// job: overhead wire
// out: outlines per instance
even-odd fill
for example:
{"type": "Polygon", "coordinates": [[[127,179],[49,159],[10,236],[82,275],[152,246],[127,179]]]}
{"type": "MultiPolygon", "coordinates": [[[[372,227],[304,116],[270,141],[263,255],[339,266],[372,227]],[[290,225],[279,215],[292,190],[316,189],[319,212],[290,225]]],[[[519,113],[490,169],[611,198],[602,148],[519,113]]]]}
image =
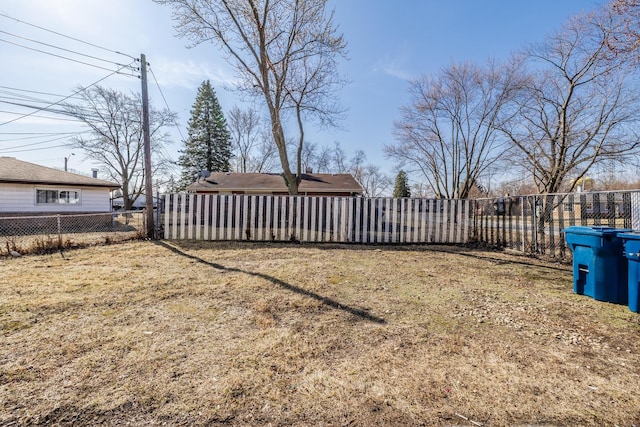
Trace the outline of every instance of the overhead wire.
{"type": "MultiPolygon", "coordinates": [[[[30,50],[52,56],[85,65],[104,70],[108,71],[112,71],[112,69],[93,64],[64,56],[38,49],[30,47],[3,39],[0,38],[0,42],[4,42],[13,45],[30,50]]],[[[129,68],[129,65],[125,65],[114,63],[118,66],[121,66],[117,73],[122,75],[136,77],[137,75],[130,74],[126,73],[122,73],[119,71],[125,68],[129,68]]],[[[131,68],[131,71],[136,71],[136,68],[131,68]]]]}
{"type": "Polygon", "coordinates": [[[63,145],[58,145],[46,147],[42,148],[43,147],[29,149],[21,150],[8,151],[6,152],[2,151],[3,154],[14,153],[26,152],[35,151],[39,151],[45,149],[59,148],[64,147],[68,147],[68,145],[66,144],[61,144],[63,145]]]}
{"type": "MultiPolygon", "coordinates": [[[[0,148],[0,154],[16,153],[55,148],[59,147],[59,145],[42,147],[42,145],[57,141],[59,141],[80,135],[86,133],[86,130],[81,132],[77,132],[71,135],[66,135],[55,138],[51,138],[46,140],[28,144],[24,144],[10,147],[4,147],[0,148]]],[[[63,145],[68,147],[68,144],[63,145]]]]}
{"type": "MultiPolygon", "coordinates": [[[[31,93],[41,95],[47,95],[49,96],[62,97],[66,95],[52,93],[48,92],[44,92],[31,90],[17,88],[5,86],[0,85],[0,89],[2,89],[14,91],[31,93]]],[[[82,98],[77,98],[80,99],[84,99],[82,98]]]]}
{"type": "MultiPolygon", "coordinates": [[[[171,110],[168,104],[165,96],[161,88],[153,70],[149,64],[148,68],[160,93],[165,105],[169,111],[170,110],[171,110]]],[[[176,120],[174,118],[174,124],[180,135],[183,141],[186,141],[178,124],[176,120]]]]}
{"type": "Polygon", "coordinates": [[[36,133],[22,133],[18,132],[10,133],[4,133],[0,132],[0,135],[30,135],[32,136],[27,136],[15,138],[7,139],[0,139],[0,143],[3,142],[12,142],[24,140],[28,140],[41,138],[56,135],[64,135],[68,136],[77,134],[77,132],[58,132],[36,133]]]}
{"type": "Polygon", "coordinates": [[[0,122],[0,126],[6,125],[15,122],[24,118],[29,117],[37,113],[55,105],[58,105],[64,101],[78,94],[110,77],[115,74],[117,74],[119,70],[111,73],[86,87],[82,88],[71,94],[55,102],[48,105],[48,106],[37,109],[34,111],[17,118],[1,123],[0,122]]]}
{"type": "MultiPolygon", "coordinates": [[[[43,109],[39,106],[16,102],[2,100],[0,96],[0,103],[12,105],[25,108],[36,109],[40,111],[44,111],[60,115],[73,117],[73,119],[64,119],[60,118],[57,120],[68,121],[75,121],[84,122],[84,120],[78,118],[78,115],[75,111],[80,111],[83,109],[76,106],[74,106],[74,112],[69,111],[64,109],[56,109],[44,107],[43,109]]],[[[94,109],[89,113],[83,112],[82,116],[86,118],[99,118],[99,115],[94,113],[98,110],[94,109]]],[[[37,102],[49,104],[52,102],[50,101],[35,101],[37,102]]],[[[23,113],[6,112],[12,114],[21,114],[23,113]]],[[[33,117],[42,117],[44,116],[39,116],[33,115],[33,117]]]]}
{"type": "MultiPolygon", "coordinates": [[[[52,117],[37,115],[33,114],[31,117],[49,120],[62,121],[78,122],[82,123],[83,121],[79,119],[68,118],[52,117]]],[[[23,113],[21,113],[10,111],[4,110],[0,110],[0,113],[3,113],[13,115],[23,115],[23,113]]],[[[44,110],[47,111],[49,110],[44,110]]]]}
{"type": "Polygon", "coordinates": [[[5,13],[0,13],[0,16],[13,20],[22,24],[30,26],[62,37],[100,49],[106,51],[127,57],[137,62],[139,59],[127,54],[95,44],[76,38],[42,27],[10,16],[5,13]]]}
{"type": "MultiPolygon", "coordinates": [[[[0,153],[14,152],[31,151],[29,150],[22,150],[23,148],[28,147],[32,147],[68,138],[74,136],[80,135],[87,132],[85,131],[81,132],[76,132],[70,135],[61,136],[56,138],[52,138],[47,140],[28,144],[24,144],[16,146],[8,147],[0,147],[0,153]]],[[[37,149],[43,149],[41,146],[37,149]]],[[[47,148],[55,148],[53,147],[44,147],[47,148]]]]}
{"type": "MultiPolygon", "coordinates": [[[[136,73],[140,69],[132,66],[138,59],[126,54],[91,43],[24,21],[15,18],[0,12],[0,17],[11,19],[23,24],[31,26],[50,33],[113,53],[125,56],[133,60],[128,64],[122,64],[92,55],[88,55],[80,52],[14,34],[0,29],[1,33],[24,40],[92,59],[116,65],[116,70],[65,56],[2,39],[0,41],[41,53],[110,72],[110,74],[86,87],[78,90],[70,95],[64,96],[50,93],[17,89],[5,86],[0,86],[13,92],[0,91],[10,96],[0,96],[0,102],[25,108],[30,108],[35,111],[25,114],[5,111],[1,111],[9,114],[20,114],[17,118],[0,123],[0,126],[12,123],[30,116],[56,120],[52,118],[35,114],[44,111],[62,115],[75,116],[70,112],[63,109],[53,109],[52,106],[61,105],[65,101],[72,98],[85,100],[81,97],[75,98],[77,94],[99,83],[112,75],[117,74],[134,77],[140,77],[136,73]],[[15,91],[51,96],[62,97],[54,102],[19,93],[15,91]],[[35,103],[46,104],[45,106],[31,105],[35,103]],[[127,69],[132,72],[122,72],[127,69]]],[[[77,119],[58,119],[69,121],[76,121],[77,119]]]]}
{"type": "MultiPolygon", "coordinates": [[[[38,109],[55,114],[73,117],[75,119],[59,119],[68,121],[70,120],[83,122],[87,119],[93,118],[99,120],[103,118],[103,113],[108,115],[112,113],[109,109],[104,109],[94,105],[88,108],[77,104],[62,104],[64,108],[62,109],[58,109],[43,107],[23,102],[8,101],[5,99],[13,99],[0,95],[0,104],[7,104],[25,108],[38,109]],[[77,119],[80,115],[83,119],[77,119]]],[[[50,100],[30,100],[30,102],[37,104],[50,104],[54,102],[50,100]]],[[[73,98],[78,99],[84,103],[86,103],[90,100],[84,97],[73,98]]],[[[12,114],[23,114],[13,112],[12,114]]],[[[33,116],[37,118],[42,116],[33,116]]]]}
{"type": "Polygon", "coordinates": [[[77,55],[82,56],[99,61],[111,64],[122,65],[111,60],[106,59],[83,53],[51,44],[43,42],[26,37],[18,35],[2,30],[0,30],[0,33],[24,40],[34,43],[49,47],[60,50],[77,55]]]}
{"type": "MultiPolygon", "coordinates": [[[[1,38],[0,42],[11,44],[26,49],[110,72],[111,73],[86,87],[81,88],[70,95],[65,96],[51,93],[20,89],[6,86],[0,86],[2,89],[24,93],[0,92],[10,96],[0,96],[0,102],[33,109],[34,111],[11,120],[0,123],[0,127],[28,117],[34,117],[57,120],[54,118],[35,115],[39,112],[44,111],[56,114],[73,115],[67,111],[51,108],[73,98],[84,100],[84,98],[75,96],[115,74],[140,78],[139,72],[141,68],[132,66],[139,59],[127,54],[76,38],[24,21],[14,18],[4,13],[0,13],[0,16],[68,39],[112,53],[124,56],[132,60],[127,64],[121,64],[117,62],[32,39],[1,30],[0,33],[50,48],[56,49],[93,60],[116,65],[117,69],[115,70],[73,58],[1,38]],[[49,96],[62,97],[54,102],[23,94],[23,93],[49,96]],[[48,104],[42,107],[29,104],[48,104]]],[[[60,137],[38,142],[11,147],[0,148],[0,152],[7,153],[41,150],[43,148],[24,148],[44,144],[84,133],[82,131],[77,133],[60,133],[60,137]]],[[[19,138],[26,139],[43,137],[56,133],[30,133],[24,132],[6,133],[0,132],[0,135],[42,135],[19,138]]],[[[165,105],[170,110],[165,96],[153,71],[150,69],[151,73],[165,105]]],[[[175,118],[173,123],[184,141],[184,136],[175,118]]],[[[68,145],[59,145],[44,148],[54,148],[63,147],[68,145]]],[[[11,114],[21,114],[12,112],[0,111],[11,114]]],[[[72,119],[60,119],[59,120],[76,121],[72,119]]]]}

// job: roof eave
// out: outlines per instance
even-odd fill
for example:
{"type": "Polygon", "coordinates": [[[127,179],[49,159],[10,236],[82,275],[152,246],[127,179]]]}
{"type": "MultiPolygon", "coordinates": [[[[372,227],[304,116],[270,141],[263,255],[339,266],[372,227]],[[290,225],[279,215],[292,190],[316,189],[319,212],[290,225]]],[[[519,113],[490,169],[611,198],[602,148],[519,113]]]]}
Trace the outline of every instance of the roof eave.
{"type": "Polygon", "coordinates": [[[102,183],[96,184],[58,181],[36,180],[19,180],[13,179],[9,180],[5,179],[0,179],[0,183],[32,184],[55,185],[77,186],[86,187],[100,187],[116,189],[120,188],[120,185],[113,183],[114,184],[102,183]]]}

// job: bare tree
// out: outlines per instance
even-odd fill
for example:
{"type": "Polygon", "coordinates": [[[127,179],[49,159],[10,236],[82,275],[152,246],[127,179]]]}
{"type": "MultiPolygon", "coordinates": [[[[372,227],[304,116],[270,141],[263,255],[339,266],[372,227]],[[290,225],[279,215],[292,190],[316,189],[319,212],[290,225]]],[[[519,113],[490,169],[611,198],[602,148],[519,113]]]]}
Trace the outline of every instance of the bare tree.
{"type": "MultiPolygon", "coordinates": [[[[65,106],[66,110],[85,124],[91,131],[91,137],[77,137],[72,141],[72,146],[83,151],[87,157],[98,163],[110,178],[121,185],[124,209],[131,209],[135,201],[144,190],[142,110],[142,102],[140,94],[127,95],[116,90],[96,86],[79,91],[81,102],[65,106]]],[[[168,110],[157,110],[150,108],[150,132],[153,160],[152,170],[154,175],[168,167],[168,161],[164,153],[164,145],[168,140],[168,133],[163,129],[175,123],[175,114],[168,110]]]]}
{"type": "Polygon", "coordinates": [[[495,129],[500,125],[504,108],[511,99],[517,80],[516,68],[499,67],[492,63],[485,68],[469,63],[459,65],[451,65],[432,78],[424,76],[410,83],[411,104],[401,109],[402,119],[394,124],[397,143],[385,146],[386,155],[400,163],[408,172],[420,172],[438,198],[465,198],[486,169],[500,160],[507,149],[504,137],[495,129]]]}
{"type": "Polygon", "coordinates": [[[242,110],[238,107],[234,105],[229,114],[228,127],[230,131],[233,142],[235,170],[244,173],[248,172],[248,166],[252,152],[257,146],[260,139],[260,119],[258,113],[252,109],[242,110]]]}
{"type": "Polygon", "coordinates": [[[277,150],[270,135],[265,132],[261,132],[261,138],[256,155],[253,158],[250,164],[250,171],[258,173],[267,172],[274,172],[277,168],[277,150]]]}
{"type": "Polygon", "coordinates": [[[366,159],[365,153],[361,150],[357,150],[353,156],[350,158],[341,145],[339,141],[335,141],[333,146],[321,145],[313,143],[306,144],[303,153],[303,166],[318,173],[338,173],[340,174],[349,173],[355,176],[357,173],[357,169],[362,167],[366,159]]]}
{"type": "MultiPolygon", "coordinates": [[[[631,61],[632,64],[637,65],[640,60],[640,0],[613,0],[607,5],[610,9],[613,23],[607,46],[611,51],[615,57],[622,55],[631,61]]],[[[601,13],[607,13],[606,10],[601,13]]]]}
{"type": "Polygon", "coordinates": [[[362,186],[364,195],[370,197],[378,197],[382,196],[386,193],[388,193],[393,184],[392,178],[382,172],[378,166],[371,164],[369,164],[362,167],[356,175],[354,175],[359,184],[362,186]]]}
{"type": "MultiPolygon", "coordinates": [[[[349,161],[345,152],[342,148],[340,142],[336,141],[333,148],[332,153],[332,162],[334,165],[335,173],[352,173],[352,161],[349,161]]],[[[364,154],[364,152],[360,151],[358,153],[364,154]]]]}
{"type": "Polygon", "coordinates": [[[331,173],[338,172],[334,168],[332,162],[334,153],[332,151],[330,147],[326,146],[322,146],[319,150],[317,158],[317,172],[331,173]]]}
{"type": "Polygon", "coordinates": [[[362,170],[365,166],[365,163],[367,159],[364,151],[360,149],[356,150],[355,154],[349,159],[348,164],[346,171],[347,172],[353,175],[357,181],[360,175],[362,170]]]}
{"type": "Polygon", "coordinates": [[[271,139],[266,136],[260,117],[257,111],[253,109],[249,109],[243,110],[236,106],[230,111],[228,125],[231,135],[235,152],[233,161],[236,171],[244,173],[251,172],[262,172],[270,169],[275,159],[276,153],[275,145],[271,143],[271,139]]]}
{"type": "Polygon", "coordinates": [[[302,157],[304,167],[317,173],[350,173],[358,183],[362,186],[364,196],[377,197],[382,195],[389,190],[393,183],[392,179],[381,171],[379,167],[371,164],[366,164],[366,154],[361,150],[357,150],[350,158],[337,140],[333,146],[320,146],[314,143],[305,144],[302,157]]]}
{"type": "Polygon", "coordinates": [[[517,112],[512,119],[503,124],[501,128],[517,149],[514,159],[532,174],[538,193],[554,193],[559,191],[570,177],[574,179],[567,189],[571,191],[576,183],[597,163],[609,159],[619,159],[636,151],[638,147],[639,92],[628,67],[623,66],[623,61],[613,59],[609,45],[612,29],[610,12],[604,9],[604,13],[586,15],[572,18],[562,29],[526,52],[526,59],[535,66],[516,100],[517,112]]]}
{"type": "MultiPolygon", "coordinates": [[[[334,154],[332,148],[326,145],[321,146],[313,142],[307,142],[303,147],[301,159],[302,163],[302,167],[304,171],[311,171],[317,173],[335,173],[332,162],[334,154]]],[[[297,149],[296,142],[290,145],[297,149]]]]}
{"type": "Polygon", "coordinates": [[[194,44],[213,41],[226,53],[229,61],[235,68],[240,81],[237,88],[250,95],[263,97],[270,116],[273,139],[278,151],[284,178],[290,194],[297,194],[302,171],[302,150],[305,142],[304,129],[304,120],[310,118],[318,119],[322,123],[331,124],[336,112],[333,102],[336,86],[340,81],[337,77],[337,57],[344,54],[346,45],[333,23],[333,13],[326,14],[327,0],[154,0],[158,3],[170,5],[173,9],[178,35],[192,39],[194,44]],[[294,172],[290,164],[284,127],[288,115],[293,113],[299,129],[294,172]]]}
{"type": "Polygon", "coordinates": [[[363,189],[363,195],[371,197],[377,197],[381,196],[391,188],[393,181],[391,177],[383,173],[378,166],[366,162],[366,153],[362,150],[357,150],[352,157],[348,157],[346,153],[342,148],[340,143],[335,141],[333,148],[326,147],[330,162],[333,166],[329,170],[330,173],[350,173],[363,189]]]}

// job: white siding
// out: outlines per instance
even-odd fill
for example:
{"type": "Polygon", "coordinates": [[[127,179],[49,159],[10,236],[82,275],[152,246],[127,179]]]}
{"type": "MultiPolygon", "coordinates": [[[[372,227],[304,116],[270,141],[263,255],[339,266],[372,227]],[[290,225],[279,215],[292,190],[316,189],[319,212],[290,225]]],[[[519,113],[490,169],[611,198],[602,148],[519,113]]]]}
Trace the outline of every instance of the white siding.
{"type": "Polygon", "coordinates": [[[94,212],[109,212],[111,209],[110,198],[110,190],[107,188],[89,187],[69,186],[59,186],[5,183],[0,183],[0,213],[37,213],[46,212],[68,213],[79,212],[85,213],[94,212]],[[80,204],[36,204],[36,189],[54,189],[73,190],[80,191],[80,204]]]}

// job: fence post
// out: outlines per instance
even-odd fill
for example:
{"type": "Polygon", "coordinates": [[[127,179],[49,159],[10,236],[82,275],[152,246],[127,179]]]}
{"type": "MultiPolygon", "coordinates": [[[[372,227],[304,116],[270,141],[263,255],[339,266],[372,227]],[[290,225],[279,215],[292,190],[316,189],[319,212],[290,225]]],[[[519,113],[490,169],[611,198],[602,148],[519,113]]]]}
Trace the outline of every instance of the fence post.
{"type": "Polygon", "coordinates": [[[158,190],[156,193],[156,201],[155,199],[156,204],[156,208],[155,214],[156,212],[156,217],[154,225],[155,225],[154,239],[163,238],[165,238],[164,237],[163,233],[161,233],[163,226],[162,228],[161,217],[161,209],[160,194],[158,190]]]}
{"type": "Polygon", "coordinates": [[[57,216],[57,221],[58,239],[58,247],[61,248],[62,248],[62,237],[61,220],[61,216],[59,213],[57,216]]]}
{"type": "Polygon", "coordinates": [[[637,221],[637,212],[636,212],[638,204],[638,192],[631,193],[626,191],[623,195],[623,202],[624,228],[632,228],[637,230],[639,228],[636,223],[637,221]]]}
{"type": "Polygon", "coordinates": [[[538,199],[535,195],[531,197],[533,201],[532,207],[533,207],[532,211],[533,219],[532,223],[533,233],[532,232],[533,238],[533,247],[534,253],[539,253],[538,234],[538,199]]]}

